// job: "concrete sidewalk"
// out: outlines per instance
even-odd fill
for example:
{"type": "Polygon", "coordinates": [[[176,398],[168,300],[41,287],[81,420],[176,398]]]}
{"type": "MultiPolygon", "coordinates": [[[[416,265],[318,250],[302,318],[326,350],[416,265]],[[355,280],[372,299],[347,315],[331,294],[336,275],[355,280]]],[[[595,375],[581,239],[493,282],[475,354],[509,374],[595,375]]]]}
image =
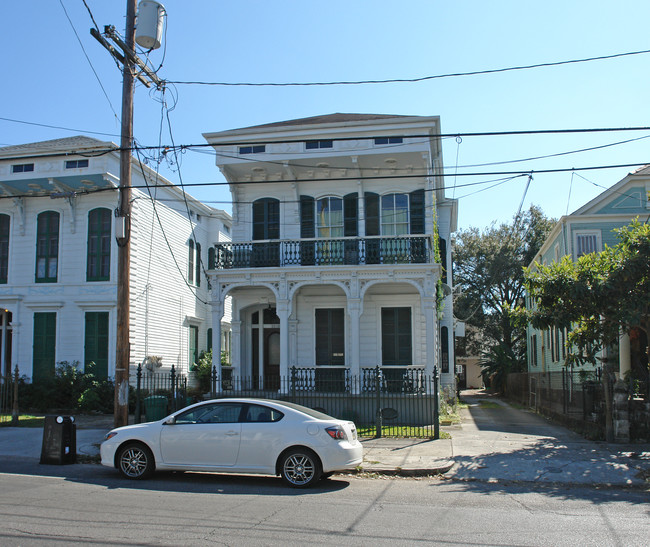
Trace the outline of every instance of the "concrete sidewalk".
{"type": "MultiPolygon", "coordinates": [[[[558,483],[597,486],[650,487],[650,444],[621,445],[590,441],[529,411],[518,409],[488,394],[475,392],[463,396],[463,400],[469,407],[461,409],[462,424],[441,427],[441,431],[449,433],[452,439],[427,440],[421,439],[363,439],[364,453],[362,471],[368,473],[424,476],[442,474],[447,478],[464,481],[507,481],[533,483],[558,483]]],[[[22,428],[0,427],[0,457],[40,458],[43,428],[22,428]]],[[[99,454],[99,445],[112,426],[112,416],[78,416],[76,420],[77,428],[77,454],[94,458],[99,454]]]]}

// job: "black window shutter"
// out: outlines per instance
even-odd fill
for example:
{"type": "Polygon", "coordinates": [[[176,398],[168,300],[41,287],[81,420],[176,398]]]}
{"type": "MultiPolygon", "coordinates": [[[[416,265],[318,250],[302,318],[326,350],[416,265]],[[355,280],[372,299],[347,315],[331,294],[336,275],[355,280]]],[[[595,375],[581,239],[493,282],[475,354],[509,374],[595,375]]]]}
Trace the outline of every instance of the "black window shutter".
{"type": "Polygon", "coordinates": [[[351,193],[344,196],[343,200],[344,210],[344,237],[356,237],[358,234],[358,193],[351,193]]]}
{"type": "Polygon", "coordinates": [[[301,221],[300,230],[301,238],[315,238],[315,221],[314,214],[315,216],[314,198],[310,196],[302,195],[300,197],[300,223],[301,221]]]}
{"type": "MultiPolygon", "coordinates": [[[[314,198],[310,196],[300,195],[300,234],[303,239],[315,237],[315,211],[314,198]]],[[[315,243],[312,241],[304,241],[300,243],[300,263],[303,265],[315,265],[315,243]]]]}
{"type": "Polygon", "coordinates": [[[253,240],[260,240],[265,239],[265,225],[266,227],[265,218],[265,204],[264,200],[258,200],[253,203],[253,240]]]}
{"type": "Polygon", "coordinates": [[[425,209],[424,190],[420,189],[410,193],[409,197],[410,201],[410,234],[425,234],[425,209]]]}
{"type": "Polygon", "coordinates": [[[366,192],[364,196],[365,198],[365,214],[366,218],[365,220],[366,236],[376,236],[380,235],[380,223],[379,200],[379,195],[371,192],[366,192]]]}

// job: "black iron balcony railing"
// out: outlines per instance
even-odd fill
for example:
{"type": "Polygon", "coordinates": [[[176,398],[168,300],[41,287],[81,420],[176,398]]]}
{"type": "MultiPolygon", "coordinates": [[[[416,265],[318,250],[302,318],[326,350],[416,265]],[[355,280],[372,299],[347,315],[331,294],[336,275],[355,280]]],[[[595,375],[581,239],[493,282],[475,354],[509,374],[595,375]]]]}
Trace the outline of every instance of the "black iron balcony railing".
{"type": "Polygon", "coordinates": [[[430,236],[401,236],[396,237],[341,238],[335,239],[312,239],[248,242],[237,243],[233,242],[217,244],[209,256],[209,269],[222,269],[300,266],[387,264],[414,264],[430,262],[433,256],[430,236]]]}

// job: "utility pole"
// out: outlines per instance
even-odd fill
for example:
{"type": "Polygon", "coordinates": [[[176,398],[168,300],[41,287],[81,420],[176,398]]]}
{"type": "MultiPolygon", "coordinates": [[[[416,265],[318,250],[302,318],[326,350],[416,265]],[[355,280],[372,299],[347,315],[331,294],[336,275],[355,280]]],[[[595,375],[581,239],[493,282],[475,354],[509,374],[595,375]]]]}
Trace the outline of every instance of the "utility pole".
{"type": "MultiPolygon", "coordinates": [[[[119,207],[117,214],[120,223],[124,222],[124,237],[118,240],[118,268],[116,354],[114,414],[114,427],[128,425],[129,378],[130,354],[130,278],[131,178],[132,174],[131,163],[131,150],[133,142],[133,104],[134,86],[133,63],[128,53],[124,55],[123,70],[120,155],[119,207]]],[[[127,0],[125,42],[128,51],[134,51],[136,0],[127,0]]]]}
{"type": "Polygon", "coordinates": [[[149,88],[154,83],[158,89],[162,89],[164,84],[135,53],[135,42],[136,0],[126,0],[126,27],[124,41],[119,37],[113,26],[106,26],[103,35],[93,27],[90,31],[91,35],[100,42],[123,67],[122,107],[121,120],[119,203],[115,213],[115,231],[118,248],[116,357],[115,370],[114,419],[114,427],[128,425],[130,349],[130,262],[132,154],[133,138],[133,107],[135,68],[140,69],[136,77],[149,88]],[[103,37],[107,37],[121,49],[121,53],[103,37]]]}

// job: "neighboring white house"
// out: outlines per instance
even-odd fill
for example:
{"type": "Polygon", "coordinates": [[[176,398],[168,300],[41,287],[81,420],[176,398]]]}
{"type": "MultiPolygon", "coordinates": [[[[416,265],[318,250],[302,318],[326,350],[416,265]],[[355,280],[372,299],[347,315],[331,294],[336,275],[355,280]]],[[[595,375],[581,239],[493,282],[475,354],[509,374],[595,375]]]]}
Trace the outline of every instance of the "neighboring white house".
{"type": "MultiPolygon", "coordinates": [[[[118,204],[119,153],[115,144],[81,136],[0,148],[0,370],[5,374],[14,370],[36,382],[53,373],[57,362],[96,363],[99,376],[114,377],[116,346],[117,252],[114,211],[118,204]]],[[[208,248],[230,239],[231,216],[199,202],[133,158],[131,237],[130,319],[131,369],[150,355],[161,356],[164,369],[174,365],[180,373],[186,372],[201,350],[207,349],[211,339],[212,316],[206,275],[208,248]]],[[[220,330],[224,335],[221,346],[228,348],[229,309],[227,305],[220,330]]]]}
{"type": "MultiPolygon", "coordinates": [[[[532,269],[537,264],[549,264],[569,255],[574,261],[584,254],[603,251],[605,245],[612,247],[619,242],[614,229],[630,224],[636,217],[642,222],[647,222],[650,215],[650,202],[647,197],[650,190],[650,166],[646,166],[629,175],[568,216],[563,216],[554,227],[531,264],[532,269]]],[[[528,349],[528,371],[532,373],[560,371],[565,366],[567,333],[557,328],[541,331],[529,325],[527,329],[528,349]]],[[[630,371],[645,381],[647,377],[647,360],[645,350],[648,343],[646,334],[638,328],[621,336],[619,343],[619,375],[624,378],[630,371]]],[[[527,306],[534,305],[527,299],[527,306]]]]}
{"type": "Polygon", "coordinates": [[[437,365],[443,385],[454,386],[453,314],[451,292],[451,235],[456,229],[457,201],[445,196],[439,118],[356,114],[331,114],[203,135],[217,152],[217,165],[230,184],[233,201],[233,243],[217,245],[210,258],[209,278],[213,287],[214,331],[216,335],[227,298],[232,296],[232,375],[249,380],[251,388],[277,388],[294,371],[307,372],[304,386],[318,386],[320,379],[350,389],[348,381],[379,365],[388,380],[399,381],[418,371],[430,374],[437,365]],[[436,296],[439,285],[442,298],[439,308],[436,296]]]}

